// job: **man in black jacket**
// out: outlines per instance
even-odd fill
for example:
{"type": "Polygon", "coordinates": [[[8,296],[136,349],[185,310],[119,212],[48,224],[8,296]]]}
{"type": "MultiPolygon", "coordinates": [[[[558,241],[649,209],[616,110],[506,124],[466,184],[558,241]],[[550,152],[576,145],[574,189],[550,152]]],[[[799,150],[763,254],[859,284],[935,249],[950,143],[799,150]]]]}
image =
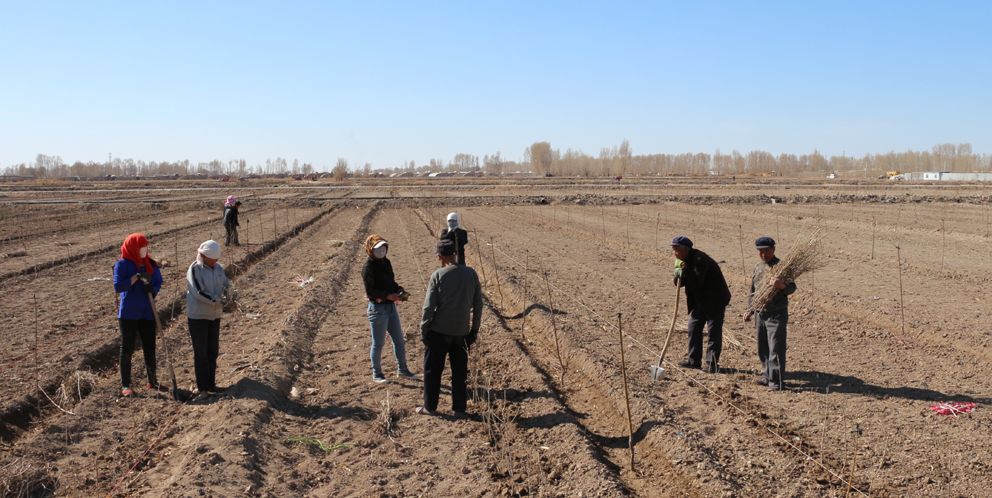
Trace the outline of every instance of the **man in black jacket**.
{"type": "Polygon", "coordinates": [[[703,368],[706,372],[717,373],[720,354],[722,350],[722,329],[726,306],[730,303],[731,294],[718,263],[705,253],[694,248],[691,240],[684,236],[676,236],[672,242],[673,254],[683,265],[675,270],[675,283],[684,287],[689,315],[688,328],[689,342],[687,356],[678,365],[687,368],[703,368]],[[705,361],[703,363],[702,333],[705,324],[707,331],[707,345],[705,361]]]}

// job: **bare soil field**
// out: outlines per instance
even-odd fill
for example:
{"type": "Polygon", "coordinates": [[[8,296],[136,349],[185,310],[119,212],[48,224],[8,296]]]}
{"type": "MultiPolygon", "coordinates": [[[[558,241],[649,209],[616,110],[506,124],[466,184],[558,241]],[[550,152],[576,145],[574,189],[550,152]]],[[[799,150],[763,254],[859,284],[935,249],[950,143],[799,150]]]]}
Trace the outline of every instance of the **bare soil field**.
{"type": "MultiPolygon", "coordinates": [[[[366,180],[349,182],[10,184],[0,186],[0,325],[7,347],[0,350],[0,496],[987,496],[992,484],[992,321],[987,289],[992,276],[992,187],[959,185],[690,179],[579,180],[466,178],[454,180],[366,180]],[[115,293],[109,280],[120,242],[133,230],[149,234],[154,258],[166,260],[158,310],[182,391],[192,390],[193,363],[184,310],[184,273],[200,241],[223,238],[219,207],[230,192],[245,198],[241,247],[227,249],[222,260],[240,294],[238,307],[223,318],[217,384],[231,387],[221,395],[190,403],[140,389],[136,398],[119,398],[115,293]],[[458,210],[469,233],[468,264],[480,272],[486,303],[483,329],[470,357],[470,419],[452,418],[447,390],[442,391],[440,416],[417,416],[423,383],[398,377],[390,347],[383,352],[387,384],[371,382],[361,243],[370,232],[386,237],[397,279],[413,296],[400,306],[411,367],[421,373],[420,310],[428,277],[436,269],[435,234],[451,210],[458,210]],[[751,382],[759,369],[753,325],[742,321],[757,235],[778,239],[781,256],[813,225],[822,228],[827,266],[801,278],[790,305],[787,390],[775,393],[751,382]],[[660,382],[650,379],[648,366],[657,362],[675,306],[669,239],[683,233],[719,262],[733,294],[727,317],[720,374],[678,368],[687,346],[684,300],[660,382]],[[957,416],[935,415],[929,405],[945,401],[976,402],[975,412],[957,416]],[[630,435],[620,345],[621,325],[633,431],[630,435]],[[628,438],[634,441],[633,469],[628,438]]],[[[143,383],[141,352],[135,353],[133,374],[143,383]]],[[[165,379],[165,357],[159,345],[159,378],[165,379]]]]}

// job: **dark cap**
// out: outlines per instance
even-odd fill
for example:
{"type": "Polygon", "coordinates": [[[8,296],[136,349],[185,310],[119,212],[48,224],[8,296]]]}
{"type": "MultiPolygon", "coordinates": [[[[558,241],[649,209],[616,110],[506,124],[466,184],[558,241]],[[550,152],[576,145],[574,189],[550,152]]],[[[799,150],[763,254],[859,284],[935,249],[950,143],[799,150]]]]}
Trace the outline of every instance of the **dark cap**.
{"type": "Polygon", "coordinates": [[[776,244],[774,240],[770,237],[766,236],[763,236],[756,239],[755,244],[756,249],[774,248],[776,244]]]}
{"type": "Polygon", "coordinates": [[[449,239],[440,239],[437,244],[437,254],[443,256],[447,256],[454,255],[456,247],[454,242],[449,239]]]}
{"type": "Polygon", "coordinates": [[[673,238],[671,245],[674,246],[683,246],[687,248],[692,248],[693,244],[691,240],[687,237],[679,235],[673,238]]]}

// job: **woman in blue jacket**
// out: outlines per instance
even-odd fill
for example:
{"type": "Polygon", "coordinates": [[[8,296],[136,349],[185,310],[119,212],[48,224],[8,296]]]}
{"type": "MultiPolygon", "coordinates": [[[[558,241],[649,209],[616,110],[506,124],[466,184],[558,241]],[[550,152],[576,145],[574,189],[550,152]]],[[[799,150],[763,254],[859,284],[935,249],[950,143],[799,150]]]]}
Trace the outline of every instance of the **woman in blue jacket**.
{"type": "Polygon", "coordinates": [[[121,390],[122,396],[128,397],[134,394],[131,388],[131,360],[136,340],[140,335],[148,379],[146,386],[149,390],[157,390],[155,348],[155,311],[147,294],[157,295],[162,286],[163,280],[158,263],[152,260],[148,248],[148,240],[143,234],[135,233],[127,236],[121,247],[121,257],[114,266],[114,287],[120,298],[118,317],[121,334],[120,356],[121,390]]]}

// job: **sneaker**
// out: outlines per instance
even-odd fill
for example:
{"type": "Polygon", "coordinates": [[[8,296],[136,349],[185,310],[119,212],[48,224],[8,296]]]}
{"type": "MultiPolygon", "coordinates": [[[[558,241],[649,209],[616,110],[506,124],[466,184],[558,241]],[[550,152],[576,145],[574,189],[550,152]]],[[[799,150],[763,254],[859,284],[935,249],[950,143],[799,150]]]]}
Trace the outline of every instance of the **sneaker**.
{"type": "Polygon", "coordinates": [[[373,382],[381,384],[386,383],[388,382],[388,378],[387,380],[382,374],[376,375],[374,374],[372,378],[373,382]]]}
{"type": "Polygon", "coordinates": [[[716,374],[720,371],[717,363],[708,363],[703,366],[703,371],[710,373],[716,374]]]}
{"type": "Polygon", "coordinates": [[[452,416],[456,419],[466,419],[470,418],[470,416],[467,411],[454,411],[452,416]]]}
{"type": "Polygon", "coordinates": [[[206,390],[211,393],[217,394],[225,392],[228,388],[223,388],[215,386],[206,390]]]}
{"type": "Polygon", "coordinates": [[[210,393],[207,391],[201,391],[196,389],[192,392],[192,396],[190,401],[200,401],[208,399],[210,397],[210,393]]]}
{"type": "Polygon", "coordinates": [[[423,406],[418,406],[415,410],[416,413],[422,415],[434,415],[436,412],[427,408],[423,406]]]}
{"type": "Polygon", "coordinates": [[[678,366],[683,368],[696,369],[700,369],[700,363],[694,361],[688,358],[686,358],[678,362],[678,366]]]}
{"type": "Polygon", "coordinates": [[[399,376],[409,379],[416,379],[418,375],[408,370],[399,370],[398,373],[399,376]]]}
{"type": "Polygon", "coordinates": [[[127,387],[123,387],[121,391],[121,396],[126,397],[131,397],[134,395],[134,391],[131,388],[127,387]]]}
{"type": "Polygon", "coordinates": [[[768,386],[768,381],[767,377],[763,375],[759,375],[754,379],[754,383],[758,385],[767,386],[768,386]]]}

